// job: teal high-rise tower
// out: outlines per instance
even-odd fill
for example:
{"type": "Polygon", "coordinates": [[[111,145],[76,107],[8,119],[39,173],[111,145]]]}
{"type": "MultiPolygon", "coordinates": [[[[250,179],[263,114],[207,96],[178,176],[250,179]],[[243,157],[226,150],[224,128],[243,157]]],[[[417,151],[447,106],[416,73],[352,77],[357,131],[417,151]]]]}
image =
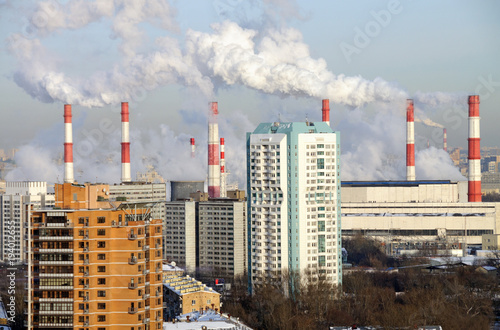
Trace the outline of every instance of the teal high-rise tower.
{"type": "Polygon", "coordinates": [[[247,133],[248,236],[249,278],[252,286],[269,277],[279,276],[288,271],[298,271],[313,270],[331,282],[340,284],[342,279],[340,176],[340,134],[331,129],[328,122],[317,122],[271,123],[261,123],[253,133],[247,133]]]}

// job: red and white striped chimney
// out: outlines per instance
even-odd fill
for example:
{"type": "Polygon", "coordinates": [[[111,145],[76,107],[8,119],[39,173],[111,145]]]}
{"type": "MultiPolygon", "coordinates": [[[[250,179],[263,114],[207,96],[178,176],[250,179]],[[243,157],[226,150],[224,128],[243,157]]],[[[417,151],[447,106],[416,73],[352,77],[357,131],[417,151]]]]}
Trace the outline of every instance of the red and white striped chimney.
{"type": "Polygon", "coordinates": [[[218,113],[218,106],[217,102],[211,102],[210,105],[209,121],[208,134],[208,191],[210,198],[216,198],[220,197],[220,174],[219,151],[219,137],[217,117],[218,113]]]}
{"type": "Polygon", "coordinates": [[[225,162],[225,155],[224,138],[220,138],[220,176],[221,174],[220,183],[220,197],[226,197],[226,183],[225,162]]]}
{"type": "Polygon", "coordinates": [[[445,128],[443,128],[443,150],[446,151],[447,151],[447,129],[445,128]]]}
{"type": "Polygon", "coordinates": [[[412,99],[407,99],[407,123],[406,130],[407,134],[406,149],[406,173],[407,181],[415,181],[415,159],[414,136],[414,108],[412,99]]]}
{"type": "Polygon", "coordinates": [[[121,152],[121,163],[122,167],[121,182],[131,182],[130,153],[130,148],[129,125],[129,111],[128,102],[121,102],[121,115],[122,129],[121,152]]]}
{"type": "Polygon", "coordinates": [[[323,99],[322,102],[322,121],[330,125],[330,114],[329,99],[323,99]]]}
{"type": "Polygon", "coordinates": [[[481,171],[480,162],[481,158],[480,151],[480,126],[479,107],[480,101],[478,95],[472,95],[468,97],[469,113],[469,126],[468,149],[468,169],[469,173],[468,190],[468,202],[482,202],[481,187],[481,171]]]}
{"type": "Polygon", "coordinates": [[[73,153],[72,128],[72,109],[70,104],[64,104],[64,121],[65,125],[64,160],[65,168],[64,183],[74,183],[73,153]]]}
{"type": "Polygon", "coordinates": [[[195,158],[195,139],[193,138],[190,139],[191,149],[191,158],[195,158]]]}

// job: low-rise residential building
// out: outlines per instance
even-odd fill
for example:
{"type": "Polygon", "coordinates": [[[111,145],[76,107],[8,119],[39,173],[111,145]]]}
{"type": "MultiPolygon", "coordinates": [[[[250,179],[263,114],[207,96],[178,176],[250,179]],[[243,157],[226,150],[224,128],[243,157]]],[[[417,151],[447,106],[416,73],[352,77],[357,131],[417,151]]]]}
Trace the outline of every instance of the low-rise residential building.
{"type": "Polygon", "coordinates": [[[163,284],[164,314],[165,321],[169,321],[180,315],[193,312],[199,312],[206,311],[210,309],[216,311],[220,310],[220,294],[196,279],[192,278],[188,275],[184,276],[173,274],[168,274],[164,280],[163,284]]]}

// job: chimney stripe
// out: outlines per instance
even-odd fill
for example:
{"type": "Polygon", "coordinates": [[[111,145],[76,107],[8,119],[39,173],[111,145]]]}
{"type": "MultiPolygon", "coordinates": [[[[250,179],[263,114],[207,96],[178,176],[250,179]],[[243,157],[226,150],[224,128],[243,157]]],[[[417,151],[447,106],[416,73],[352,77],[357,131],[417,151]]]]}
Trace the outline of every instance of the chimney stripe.
{"type": "Polygon", "coordinates": [[[64,149],[64,158],[65,168],[64,183],[73,183],[74,181],[73,153],[72,127],[72,109],[70,104],[65,104],[64,107],[65,136],[64,149]]]}
{"type": "Polygon", "coordinates": [[[482,198],[481,191],[481,173],[480,162],[481,158],[480,149],[480,126],[479,107],[480,101],[478,95],[472,95],[468,97],[469,115],[468,159],[469,179],[468,186],[468,202],[481,202],[482,198]]]}
{"type": "Polygon", "coordinates": [[[406,127],[407,135],[406,159],[406,165],[407,181],[415,181],[415,158],[414,135],[414,107],[412,99],[407,99],[407,123],[406,127]]]}

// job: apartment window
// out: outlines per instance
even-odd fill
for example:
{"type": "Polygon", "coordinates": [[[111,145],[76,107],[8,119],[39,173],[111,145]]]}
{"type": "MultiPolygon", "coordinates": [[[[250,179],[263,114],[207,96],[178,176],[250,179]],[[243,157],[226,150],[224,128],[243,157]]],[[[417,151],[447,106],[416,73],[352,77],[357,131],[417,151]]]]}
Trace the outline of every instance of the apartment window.
{"type": "Polygon", "coordinates": [[[79,316],[78,321],[82,323],[84,322],[84,316],[79,316]]]}
{"type": "Polygon", "coordinates": [[[84,230],[79,230],[79,236],[84,236],[84,230]]]}
{"type": "Polygon", "coordinates": [[[104,278],[98,278],[97,281],[98,284],[101,285],[105,285],[106,283],[106,279],[104,278]]]}
{"type": "Polygon", "coordinates": [[[192,305],[195,305],[196,304],[196,300],[192,300],[192,305]]]}
{"type": "Polygon", "coordinates": [[[106,259],[106,255],[104,254],[98,254],[97,257],[98,260],[105,260],[106,259]]]}
{"type": "Polygon", "coordinates": [[[84,308],[84,304],[79,304],[79,310],[83,310],[84,308]]]}
{"type": "Polygon", "coordinates": [[[97,290],[97,296],[100,297],[106,297],[106,291],[99,290],[98,292],[97,290]]]}
{"type": "Polygon", "coordinates": [[[209,299],[207,299],[207,304],[210,305],[211,304],[211,300],[209,299]]]}
{"type": "Polygon", "coordinates": [[[97,220],[98,223],[105,223],[105,219],[107,218],[104,217],[98,217],[97,220]]]}
{"type": "Polygon", "coordinates": [[[98,241],[97,243],[97,247],[100,248],[105,248],[105,242],[103,241],[98,241]]]}
{"type": "Polygon", "coordinates": [[[106,270],[106,266],[98,266],[98,272],[105,272],[106,270]]]}
{"type": "Polygon", "coordinates": [[[85,219],[83,217],[79,217],[78,222],[80,224],[84,224],[85,219]]]}
{"type": "Polygon", "coordinates": [[[106,309],[106,304],[104,303],[98,303],[98,309],[106,309]]]}
{"type": "Polygon", "coordinates": [[[103,236],[107,233],[105,233],[105,229],[98,229],[97,231],[97,235],[102,236],[103,236]]]}
{"type": "Polygon", "coordinates": [[[106,320],[106,316],[104,315],[98,315],[98,322],[105,322],[106,320]]]}

